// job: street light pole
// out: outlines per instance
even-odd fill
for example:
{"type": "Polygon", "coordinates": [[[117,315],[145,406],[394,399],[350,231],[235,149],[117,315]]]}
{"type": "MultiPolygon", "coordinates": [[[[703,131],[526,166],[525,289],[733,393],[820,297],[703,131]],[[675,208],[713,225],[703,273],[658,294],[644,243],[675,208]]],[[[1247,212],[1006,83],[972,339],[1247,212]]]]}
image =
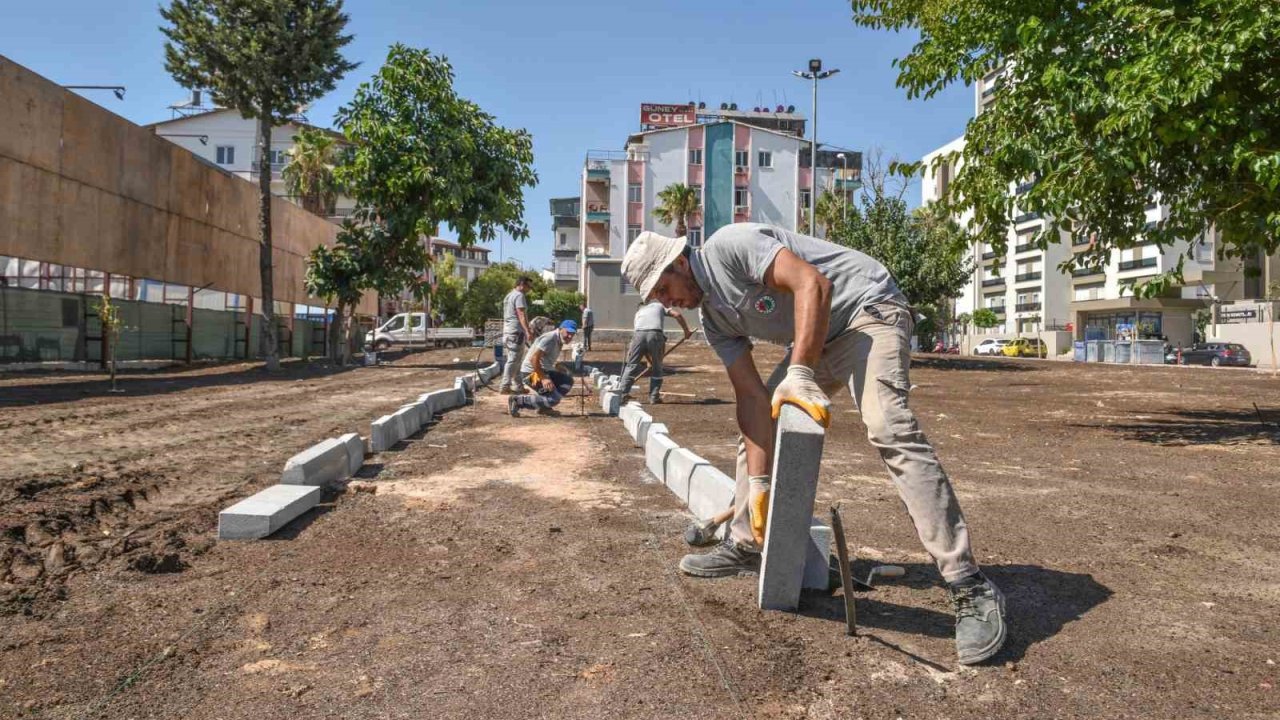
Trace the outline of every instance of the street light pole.
{"type": "MultiPolygon", "coordinates": [[[[843,199],[842,208],[842,223],[847,223],[847,211],[849,202],[848,195],[845,191],[845,187],[840,187],[843,199]]],[[[844,153],[840,153],[836,156],[841,160],[843,169],[842,174],[842,181],[848,183],[847,162],[847,155],[844,153]]]]}
{"type": "Polygon", "coordinates": [[[812,81],[812,103],[813,113],[811,130],[810,153],[811,176],[808,221],[809,219],[809,234],[815,234],[816,222],[815,218],[817,186],[817,168],[816,145],[818,118],[818,81],[830,77],[839,72],[839,69],[823,71],[821,59],[814,58],[808,62],[808,72],[793,71],[793,75],[812,81]]]}

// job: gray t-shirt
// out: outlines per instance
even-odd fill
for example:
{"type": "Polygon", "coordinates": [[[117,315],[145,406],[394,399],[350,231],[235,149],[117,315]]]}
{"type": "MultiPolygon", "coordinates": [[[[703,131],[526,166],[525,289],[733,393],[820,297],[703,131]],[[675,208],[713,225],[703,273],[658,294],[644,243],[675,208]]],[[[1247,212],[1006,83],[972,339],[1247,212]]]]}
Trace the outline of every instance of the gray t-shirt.
{"type": "Polygon", "coordinates": [[[503,299],[503,318],[504,322],[503,329],[504,335],[512,335],[520,333],[522,329],[516,309],[523,310],[527,308],[525,296],[523,292],[518,289],[514,289],[503,299]]]}
{"type": "Polygon", "coordinates": [[[594,324],[594,312],[590,307],[582,309],[582,323],[584,327],[592,327],[594,324]]]}
{"type": "Polygon", "coordinates": [[[666,309],[660,301],[652,301],[641,306],[636,313],[634,319],[634,331],[662,331],[664,326],[664,319],[666,315],[666,309]]]}
{"type": "Polygon", "coordinates": [[[541,367],[542,372],[548,372],[554,369],[563,348],[563,343],[558,329],[554,329],[541,335],[534,341],[525,355],[521,367],[521,373],[525,375],[531,374],[534,369],[531,363],[531,359],[536,351],[542,350],[541,367]]]}
{"type": "Polygon", "coordinates": [[[786,248],[813,266],[832,282],[831,312],[826,340],[830,341],[846,330],[856,314],[867,305],[885,301],[907,303],[888,270],[876,260],[862,253],[820,239],[757,223],[739,223],[726,226],[714,233],[690,258],[694,277],[705,294],[700,309],[704,334],[725,365],[729,366],[750,347],[748,338],[758,338],[782,345],[794,341],[794,299],[791,294],[770,289],[764,283],[764,276],[779,251],[786,248]]]}

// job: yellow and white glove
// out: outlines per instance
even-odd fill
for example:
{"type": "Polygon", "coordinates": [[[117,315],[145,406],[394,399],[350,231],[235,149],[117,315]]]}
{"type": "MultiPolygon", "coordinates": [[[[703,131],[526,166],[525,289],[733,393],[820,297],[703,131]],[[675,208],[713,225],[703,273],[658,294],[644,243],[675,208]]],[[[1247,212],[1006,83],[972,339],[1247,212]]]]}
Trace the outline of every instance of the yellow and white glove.
{"type": "Polygon", "coordinates": [[[751,532],[756,545],[762,548],[764,543],[769,505],[771,486],[771,478],[767,475],[749,477],[749,490],[748,507],[751,532]]]}
{"type": "Polygon", "coordinates": [[[772,398],[772,418],[778,419],[783,404],[790,403],[799,407],[825,428],[830,427],[830,400],[814,380],[814,370],[806,366],[793,364],[788,368],[785,378],[775,391],[772,398]]]}

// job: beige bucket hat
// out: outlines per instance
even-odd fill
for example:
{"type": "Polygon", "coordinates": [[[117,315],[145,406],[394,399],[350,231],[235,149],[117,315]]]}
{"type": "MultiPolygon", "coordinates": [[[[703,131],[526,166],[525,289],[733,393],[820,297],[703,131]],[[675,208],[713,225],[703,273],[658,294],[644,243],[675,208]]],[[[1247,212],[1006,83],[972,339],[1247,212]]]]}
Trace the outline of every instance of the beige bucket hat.
{"type": "Polygon", "coordinates": [[[621,271],[630,283],[647,302],[661,274],[683,252],[688,240],[684,237],[675,238],[667,237],[651,231],[645,231],[634,240],[628,249],[621,264],[621,271]]]}

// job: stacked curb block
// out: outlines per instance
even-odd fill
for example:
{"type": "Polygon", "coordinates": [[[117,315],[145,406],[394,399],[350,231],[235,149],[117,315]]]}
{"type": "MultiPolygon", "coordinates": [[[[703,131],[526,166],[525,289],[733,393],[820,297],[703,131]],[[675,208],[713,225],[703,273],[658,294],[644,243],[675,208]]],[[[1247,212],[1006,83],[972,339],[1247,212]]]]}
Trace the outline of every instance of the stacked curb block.
{"type": "MultiPolygon", "coordinates": [[[[286,462],[279,484],[267,488],[219,512],[218,537],[222,540],[257,539],[269,536],[319,503],[322,488],[335,486],[358,472],[365,459],[366,440],[356,433],[348,433],[336,438],[326,439],[293,456],[286,462]]],[[[498,363],[493,364],[456,378],[452,388],[424,393],[391,414],[382,416],[371,423],[368,444],[369,453],[376,454],[385,452],[401,441],[418,433],[431,424],[438,413],[473,403],[477,380],[483,385],[499,373],[498,363]]]]}
{"type": "MultiPolygon", "coordinates": [[[[799,455],[798,462],[778,467],[779,452],[775,452],[775,489],[781,485],[807,484],[798,495],[788,491],[782,521],[791,531],[776,536],[774,567],[787,569],[786,573],[769,573],[769,609],[795,609],[795,603],[787,607],[793,588],[796,603],[800,588],[828,590],[831,547],[833,536],[832,529],[812,514],[823,437],[819,434],[815,453],[812,435],[806,426],[797,435],[791,427],[802,425],[793,413],[787,413],[785,423],[780,419],[778,448],[786,447],[787,456],[799,455]],[[802,511],[808,522],[790,517],[802,511]],[[775,575],[785,578],[785,582],[776,588],[775,575]],[[807,539],[801,529],[808,527],[807,539]]],[[[618,379],[593,370],[591,378],[600,396],[603,410],[621,420],[635,447],[643,449],[647,471],[681,500],[697,519],[704,522],[732,505],[736,490],[736,481],[690,450],[680,447],[671,437],[666,425],[655,421],[638,403],[621,404],[621,396],[614,391],[618,379]]],[[[769,542],[774,526],[773,505],[780,493],[771,493],[770,529],[766,538],[766,558],[771,548],[769,542]]],[[[761,566],[760,607],[765,607],[765,569],[761,566]]],[[[728,532],[726,522],[716,532],[720,538],[728,532]]],[[[804,413],[788,405],[787,410],[804,413]]]]}

